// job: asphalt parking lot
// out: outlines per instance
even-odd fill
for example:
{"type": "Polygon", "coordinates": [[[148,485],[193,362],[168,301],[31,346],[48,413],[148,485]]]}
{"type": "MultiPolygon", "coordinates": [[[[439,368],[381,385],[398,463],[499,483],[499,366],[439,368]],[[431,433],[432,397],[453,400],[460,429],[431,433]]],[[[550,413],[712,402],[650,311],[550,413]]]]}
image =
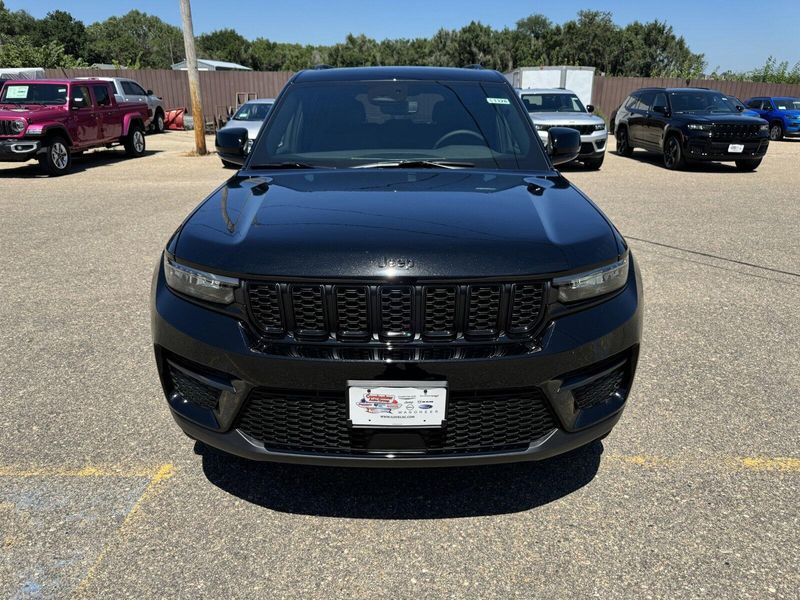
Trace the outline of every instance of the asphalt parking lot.
{"type": "Polygon", "coordinates": [[[215,156],[190,158],[191,132],[148,137],[148,155],[127,161],[119,150],[92,153],[76,161],[74,173],[57,179],[40,178],[35,165],[0,164],[2,397],[0,453],[0,596],[12,598],[340,597],[345,598],[476,597],[487,598],[797,598],[800,587],[800,177],[800,141],[774,142],[757,173],[739,173],[733,166],[713,165],[682,173],[668,172],[642,153],[629,160],[610,153],[601,172],[568,171],[568,177],[595,200],[627,236],[642,268],[646,297],[645,334],[637,379],[627,411],[609,438],[570,455],[541,463],[455,470],[349,470],[255,464],[210,453],[183,436],[170,417],[157,380],[150,343],[149,292],[152,271],[165,241],[188,212],[228,175],[215,156]]]}

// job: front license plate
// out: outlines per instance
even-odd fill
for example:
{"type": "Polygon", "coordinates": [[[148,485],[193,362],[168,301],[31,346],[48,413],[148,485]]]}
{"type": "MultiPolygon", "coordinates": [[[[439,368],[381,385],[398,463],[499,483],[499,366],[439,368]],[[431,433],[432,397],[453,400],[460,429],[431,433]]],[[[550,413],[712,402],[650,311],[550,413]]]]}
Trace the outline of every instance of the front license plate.
{"type": "Polygon", "coordinates": [[[744,145],[740,144],[730,144],[728,148],[728,152],[731,153],[742,153],[744,150],[744,145]]]}
{"type": "Polygon", "coordinates": [[[348,401],[350,421],[354,427],[425,428],[437,428],[442,426],[445,415],[447,396],[447,382],[375,381],[348,381],[348,401]]]}

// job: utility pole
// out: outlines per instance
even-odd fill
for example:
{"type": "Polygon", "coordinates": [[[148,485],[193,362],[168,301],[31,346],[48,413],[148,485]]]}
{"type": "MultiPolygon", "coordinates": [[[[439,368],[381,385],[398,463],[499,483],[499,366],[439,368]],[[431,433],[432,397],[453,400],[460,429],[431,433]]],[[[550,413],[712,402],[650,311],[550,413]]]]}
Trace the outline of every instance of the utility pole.
{"type": "Polygon", "coordinates": [[[183,25],[183,32],[189,88],[191,99],[191,105],[195,136],[196,152],[199,156],[207,154],[205,135],[205,124],[202,105],[200,85],[191,12],[190,0],[180,0],[180,7],[183,25]]]}

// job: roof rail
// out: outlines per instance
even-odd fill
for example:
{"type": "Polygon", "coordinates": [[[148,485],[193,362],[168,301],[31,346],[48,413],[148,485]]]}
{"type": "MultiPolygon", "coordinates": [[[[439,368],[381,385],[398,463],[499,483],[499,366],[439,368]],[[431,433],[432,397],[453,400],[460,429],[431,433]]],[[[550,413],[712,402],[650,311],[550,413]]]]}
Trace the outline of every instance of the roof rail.
{"type": "Polygon", "coordinates": [[[472,64],[464,66],[463,68],[467,69],[484,70],[485,68],[479,63],[474,63],[476,64],[472,64]]]}
{"type": "Polygon", "coordinates": [[[330,65],[326,64],[317,64],[312,67],[313,70],[319,70],[330,69],[335,68],[330,65]]]}

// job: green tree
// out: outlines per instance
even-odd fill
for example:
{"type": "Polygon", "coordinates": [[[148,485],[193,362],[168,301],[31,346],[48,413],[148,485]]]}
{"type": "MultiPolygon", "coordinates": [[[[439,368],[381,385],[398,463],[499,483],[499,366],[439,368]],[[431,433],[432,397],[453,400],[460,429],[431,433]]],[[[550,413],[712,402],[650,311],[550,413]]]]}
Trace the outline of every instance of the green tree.
{"type": "Polygon", "coordinates": [[[13,68],[33,66],[47,68],[72,68],[86,66],[84,61],[65,54],[63,45],[55,41],[50,41],[43,45],[35,44],[25,36],[19,36],[13,40],[0,44],[0,65],[13,68]]]}
{"type": "Polygon", "coordinates": [[[251,43],[245,38],[232,29],[227,28],[214,31],[199,36],[197,40],[198,57],[238,63],[252,68],[253,64],[251,49],[251,43]]]}
{"type": "Polygon", "coordinates": [[[183,59],[184,55],[183,35],[179,28],[165,23],[158,18],[135,9],[120,17],[111,17],[105,21],[92,24],[87,29],[88,43],[87,60],[93,63],[108,63],[140,68],[169,68],[173,64],[183,59]]]}
{"type": "Polygon", "coordinates": [[[83,57],[86,53],[87,41],[86,28],[82,22],[73,18],[71,14],[60,9],[47,14],[43,19],[37,21],[33,30],[32,39],[35,44],[44,45],[52,41],[62,45],[66,54],[83,57]]]}

